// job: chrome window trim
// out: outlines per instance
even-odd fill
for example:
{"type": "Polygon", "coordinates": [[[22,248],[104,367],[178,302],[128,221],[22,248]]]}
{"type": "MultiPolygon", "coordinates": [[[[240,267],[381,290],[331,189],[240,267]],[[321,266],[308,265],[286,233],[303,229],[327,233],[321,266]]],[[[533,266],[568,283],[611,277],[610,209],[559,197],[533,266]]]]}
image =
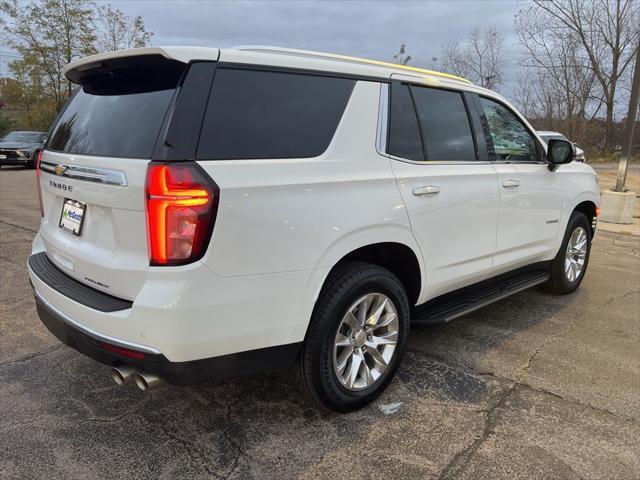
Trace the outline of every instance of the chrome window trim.
{"type": "Polygon", "coordinates": [[[385,155],[392,159],[407,163],[419,165],[484,165],[490,165],[493,163],[489,161],[471,161],[467,160],[463,161],[449,160],[429,160],[419,161],[407,159],[388,154],[385,155]]]}
{"type": "Polygon", "coordinates": [[[494,160],[496,161],[492,161],[489,163],[496,164],[523,164],[523,165],[527,164],[531,164],[548,165],[549,163],[550,162],[538,161],[528,161],[522,160],[518,161],[500,160],[494,160]]]}
{"type": "Polygon", "coordinates": [[[376,136],[376,151],[383,156],[390,156],[386,152],[387,145],[388,123],[389,88],[389,83],[380,83],[379,105],[378,120],[376,136]]]}
{"type": "Polygon", "coordinates": [[[53,175],[104,184],[120,186],[127,186],[126,174],[122,171],[109,169],[51,162],[45,161],[40,161],[40,170],[53,175]],[[63,169],[60,174],[55,172],[58,167],[63,169]]]}

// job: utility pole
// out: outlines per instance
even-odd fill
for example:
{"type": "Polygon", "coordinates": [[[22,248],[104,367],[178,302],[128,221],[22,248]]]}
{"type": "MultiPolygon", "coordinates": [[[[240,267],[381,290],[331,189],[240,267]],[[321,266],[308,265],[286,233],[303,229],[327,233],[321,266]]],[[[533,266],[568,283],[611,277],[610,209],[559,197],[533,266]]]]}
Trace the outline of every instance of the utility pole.
{"type": "Polygon", "coordinates": [[[636,120],[639,100],[640,82],[640,45],[638,45],[630,97],[630,101],[624,134],[622,156],[620,160],[616,184],[614,191],[619,192],[624,192],[627,190],[625,186],[627,172],[628,162],[631,157],[632,146],[634,131],[636,120]]]}

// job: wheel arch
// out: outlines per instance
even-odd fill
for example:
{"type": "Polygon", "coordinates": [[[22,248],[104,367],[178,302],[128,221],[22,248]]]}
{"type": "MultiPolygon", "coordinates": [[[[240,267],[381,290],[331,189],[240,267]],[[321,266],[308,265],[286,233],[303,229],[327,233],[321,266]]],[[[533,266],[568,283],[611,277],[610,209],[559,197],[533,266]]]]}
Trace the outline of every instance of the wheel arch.
{"type": "MultiPolygon", "coordinates": [[[[594,183],[593,189],[585,189],[581,187],[580,192],[576,194],[571,188],[565,195],[563,206],[563,211],[560,222],[555,242],[556,254],[560,247],[566,231],[569,220],[574,211],[579,211],[585,214],[591,223],[599,204],[599,196],[597,192],[597,185],[594,183]]],[[[593,224],[591,232],[593,236],[595,229],[593,224]]],[[[572,185],[576,182],[568,181],[569,185],[572,185]]],[[[595,182],[595,177],[593,181],[595,182]]]]}
{"type": "Polygon", "coordinates": [[[378,265],[389,270],[397,276],[405,288],[411,306],[416,304],[424,287],[425,267],[419,247],[412,236],[403,239],[396,236],[390,236],[381,241],[371,242],[347,242],[343,244],[349,246],[340,250],[333,249],[332,262],[326,262],[328,268],[314,296],[314,304],[317,300],[321,289],[330,273],[343,263],[349,261],[362,261],[378,265]]]}
{"type": "Polygon", "coordinates": [[[580,212],[584,214],[587,218],[590,223],[591,227],[591,235],[595,234],[595,223],[594,218],[597,217],[597,207],[595,203],[591,200],[584,200],[576,205],[573,209],[571,213],[576,212],[580,212]]]}

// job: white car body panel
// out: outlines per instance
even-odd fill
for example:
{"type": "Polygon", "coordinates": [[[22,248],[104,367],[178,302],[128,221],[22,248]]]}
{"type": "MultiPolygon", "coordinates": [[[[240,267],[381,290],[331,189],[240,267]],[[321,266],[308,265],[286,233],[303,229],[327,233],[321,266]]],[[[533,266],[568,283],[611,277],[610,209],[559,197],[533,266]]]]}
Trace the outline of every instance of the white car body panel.
{"type": "Polygon", "coordinates": [[[394,160],[392,165],[398,180],[398,185],[408,210],[414,234],[421,248],[426,268],[426,277],[420,302],[484,279],[492,266],[492,258],[495,251],[498,210],[498,190],[495,170],[491,164],[463,165],[429,164],[394,160]],[[425,187],[439,188],[439,193],[418,196],[413,194],[413,190],[425,187]]]}
{"type": "Polygon", "coordinates": [[[153,47],[96,55],[65,66],[66,73],[103,60],[140,55],[158,54],[179,61],[206,60],[335,72],[372,78],[358,80],[330,146],[316,158],[201,161],[197,162],[220,187],[220,202],[210,244],[203,259],[181,267],[150,267],[147,246],[144,192],[147,161],[44,152],[43,161],[117,170],[125,174],[127,186],[107,185],[41,174],[45,215],[33,245],[33,253],[46,251],[49,258],[68,275],[99,290],[134,302],[130,310],[108,313],[93,310],[58,293],[29,271],[34,288],[51,306],[94,332],[160,352],[173,362],[183,362],[303,341],[316,299],[330,270],[346,255],[363,246],[389,241],[410,247],[419,262],[421,281],[418,303],[522,265],[555,257],[571,212],[581,201],[599,202],[595,174],[590,167],[575,162],[550,171],[546,164],[531,164],[407,162],[392,158],[376,149],[379,134],[380,82],[392,78],[418,78],[422,83],[478,93],[510,104],[493,92],[450,78],[417,74],[394,68],[304,55],[188,47],[153,47]],[[65,196],[88,203],[84,234],[78,238],[57,228],[65,196]],[[439,186],[438,195],[414,196],[414,187],[439,186]],[[501,187],[504,180],[519,180],[520,187],[512,190],[501,187]],[[50,181],[72,186],[73,194],[51,185],[50,181]]]}
{"type": "Polygon", "coordinates": [[[404,243],[411,238],[411,229],[391,170],[389,158],[378,155],[375,149],[379,85],[373,82],[357,82],[333,140],[325,153],[319,157],[306,159],[238,160],[203,161],[199,163],[221,188],[222,194],[211,246],[203,261],[221,276],[247,275],[330,267],[353,249],[352,236],[366,237],[366,244],[393,241],[404,243]]]}
{"type": "Polygon", "coordinates": [[[495,163],[494,167],[498,175],[498,182],[500,186],[500,208],[498,225],[496,250],[493,263],[495,268],[508,267],[516,268],[527,264],[550,259],[555,255],[554,250],[563,202],[562,175],[557,172],[551,172],[546,164],[536,163],[495,163]],[[510,187],[510,182],[517,182],[518,186],[510,187]]]}
{"type": "Polygon", "coordinates": [[[553,250],[557,252],[560,247],[565,230],[571,214],[579,204],[586,202],[590,202],[597,206],[600,206],[600,192],[596,173],[592,167],[584,163],[576,162],[571,163],[559,166],[555,173],[559,174],[562,178],[562,187],[564,196],[562,212],[560,219],[556,240],[553,250]]]}
{"type": "Polygon", "coordinates": [[[147,161],[142,159],[121,159],[109,157],[96,157],[43,151],[42,161],[58,165],[70,165],[87,168],[108,166],[110,170],[121,172],[126,178],[127,186],[109,185],[63,177],[41,170],[40,180],[44,210],[44,216],[41,222],[40,233],[50,259],[68,275],[99,290],[121,298],[133,300],[142,286],[149,266],[148,261],[145,218],[144,191],[147,161]],[[65,197],[87,203],[82,235],[76,236],[60,229],[58,225],[65,197]]]}
{"type": "MultiPolygon", "coordinates": [[[[144,283],[131,309],[107,313],[89,308],[68,298],[46,284],[30,270],[30,277],[35,289],[52,307],[102,336],[117,339],[122,342],[159,351],[171,362],[181,362],[212,357],[301,341],[306,331],[306,323],[299,317],[302,312],[310,315],[316,292],[314,285],[323,281],[327,271],[321,270],[221,278],[199,261],[172,271],[161,267],[149,268],[144,283]]],[[[39,234],[34,241],[33,254],[43,250],[39,234]]]]}

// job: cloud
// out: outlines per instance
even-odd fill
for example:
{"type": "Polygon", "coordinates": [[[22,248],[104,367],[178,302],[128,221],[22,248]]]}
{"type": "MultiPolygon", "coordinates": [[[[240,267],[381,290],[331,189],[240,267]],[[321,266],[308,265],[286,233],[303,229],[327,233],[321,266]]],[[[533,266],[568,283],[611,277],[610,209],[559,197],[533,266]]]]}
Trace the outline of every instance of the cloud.
{"type": "MultiPolygon", "coordinates": [[[[415,66],[429,66],[433,56],[438,56],[442,46],[453,40],[464,40],[473,26],[490,24],[495,26],[504,34],[506,51],[513,52],[518,48],[513,28],[513,18],[519,8],[515,0],[388,1],[320,1],[310,0],[288,1],[169,1],[116,0],[111,2],[129,15],[141,15],[148,29],[154,33],[153,45],[192,45],[226,47],[235,45],[260,44],[325,51],[390,61],[403,42],[415,66]]],[[[516,58],[512,58],[506,77],[507,81],[504,90],[508,91],[515,78],[516,58]]]]}

